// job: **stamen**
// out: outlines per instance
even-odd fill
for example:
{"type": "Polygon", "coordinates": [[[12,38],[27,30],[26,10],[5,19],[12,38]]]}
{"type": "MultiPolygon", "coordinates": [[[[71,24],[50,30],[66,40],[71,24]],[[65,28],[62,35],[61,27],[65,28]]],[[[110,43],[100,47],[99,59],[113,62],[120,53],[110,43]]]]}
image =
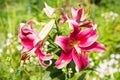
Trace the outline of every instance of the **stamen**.
{"type": "Polygon", "coordinates": [[[81,54],[81,49],[76,45],[74,45],[74,47],[79,55],[81,54]]]}

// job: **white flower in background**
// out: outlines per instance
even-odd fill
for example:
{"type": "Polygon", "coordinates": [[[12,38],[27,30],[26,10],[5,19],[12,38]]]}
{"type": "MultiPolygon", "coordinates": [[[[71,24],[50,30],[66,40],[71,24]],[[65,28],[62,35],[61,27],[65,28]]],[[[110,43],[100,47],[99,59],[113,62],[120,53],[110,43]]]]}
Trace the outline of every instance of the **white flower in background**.
{"type": "Polygon", "coordinates": [[[98,53],[98,56],[101,57],[102,57],[103,53],[98,53]]]}
{"type": "Polygon", "coordinates": [[[103,70],[107,68],[107,64],[109,63],[102,63],[98,66],[102,69],[101,70],[105,71],[103,70]]]}
{"type": "Polygon", "coordinates": [[[114,14],[111,10],[110,13],[110,15],[113,15],[114,14]]]}
{"type": "Polygon", "coordinates": [[[117,59],[115,62],[116,65],[119,63],[117,59]]]}
{"type": "Polygon", "coordinates": [[[94,62],[90,62],[90,64],[89,62],[90,66],[94,67],[92,66],[94,66],[94,62]]]}
{"type": "Polygon", "coordinates": [[[110,57],[111,59],[115,58],[116,59],[120,59],[120,54],[111,54],[110,57]]]}
{"type": "Polygon", "coordinates": [[[92,58],[89,58],[90,63],[92,60],[92,58]]]}
{"type": "Polygon", "coordinates": [[[34,62],[35,65],[37,65],[37,62],[34,62]]]}
{"type": "Polygon", "coordinates": [[[16,48],[18,49],[16,50],[20,50],[18,51],[22,50],[22,46],[20,45],[19,44],[16,48]]]}
{"type": "Polygon", "coordinates": [[[8,38],[12,38],[14,36],[10,33],[7,34],[8,38]]]}
{"type": "Polygon", "coordinates": [[[0,58],[2,55],[3,49],[0,49],[0,58]]]}
{"type": "Polygon", "coordinates": [[[95,78],[95,77],[91,79],[93,80],[98,80],[95,78]]]}
{"type": "Polygon", "coordinates": [[[12,68],[9,69],[11,74],[12,73],[14,72],[14,69],[12,68]]]}
{"type": "Polygon", "coordinates": [[[114,64],[116,61],[114,58],[110,60],[109,63],[110,64],[114,64]]]}
{"type": "Polygon", "coordinates": [[[115,58],[115,54],[111,54],[110,57],[111,58],[115,58]]]}
{"type": "Polygon", "coordinates": [[[51,44],[47,41],[44,43],[47,45],[51,44]]]}
{"type": "Polygon", "coordinates": [[[119,68],[114,65],[118,65],[119,64],[118,59],[117,61],[114,57],[113,59],[114,55],[112,53],[110,57],[111,57],[113,58],[109,61],[105,60],[104,59],[102,64],[101,62],[98,67],[97,66],[96,71],[99,73],[97,75],[101,78],[103,78],[107,75],[109,75],[113,77],[114,77],[113,74],[119,71],[119,68]]]}
{"type": "Polygon", "coordinates": [[[108,68],[109,72],[108,70],[109,74],[111,74],[112,75],[118,71],[118,69],[116,68],[108,67],[109,69],[108,68]]]}
{"type": "Polygon", "coordinates": [[[113,15],[116,17],[118,17],[118,14],[116,13],[113,15]]]}
{"type": "Polygon", "coordinates": [[[120,72],[120,68],[119,67],[118,72],[120,72]]]}
{"type": "Polygon", "coordinates": [[[111,11],[110,12],[110,16],[118,17],[118,14],[111,11]]]}
{"type": "Polygon", "coordinates": [[[110,62],[112,64],[118,64],[118,61],[115,59],[111,59],[110,62]]]}
{"type": "Polygon", "coordinates": [[[3,51],[3,49],[0,49],[0,53],[4,52],[3,51]]]}
{"type": "Polygon", "coordinates": [[[103,18],[105,16],[103,12],[101,15],[103,18]]]}
{"type": "Polygon", "coordinates": [[[104,78],[106,76],[104,74],[100,74],[99,76],[100,78],[104,78]]]}
{"type": "Polygon", "coordinates": [[[120,54],[116,54],[115,57],[116,59],[120,59],[120,54]]]}
{"type": "Polygon", "coordinates": [[[94,60],[93,62],[92,58],[89,58],[89,66],[92,67],[95,65],[94,60]]]}
{"type": "Polygon", "coordinates": [[[11,43],[10,39],[6,39],[6,42],[4,46],[5,46],[5,47],[10,45],[11,43]]]}
{"type": "Polygon", "coordinates": [[[113,20],[112,21],[116,19],[118,17],[118,13],[116,13],[112,11],[108,12],[106,12],[101,14],[101,17],[104,17],[106,20],[107,21],[113,20]]]}

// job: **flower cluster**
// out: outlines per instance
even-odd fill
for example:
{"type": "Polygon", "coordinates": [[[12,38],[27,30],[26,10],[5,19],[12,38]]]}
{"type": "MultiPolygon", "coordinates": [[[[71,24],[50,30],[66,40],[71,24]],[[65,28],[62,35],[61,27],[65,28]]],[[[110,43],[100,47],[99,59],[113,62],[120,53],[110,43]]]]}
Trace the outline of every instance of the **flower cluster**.
{"type": "Polygon", "coordinates": [[[110,21],[110,20],[114,21],[118,16],[118,13],[116,13],[112,11],[104,13],[101,14],[101,15],[106,21],[110,21]]]}
{"type": "MultiPolygon", "coordinates": [[[[105,49],[105,47],[101,44],[97,42],[96,41],[98,37],[98,33],[97,35],[96,30],[97,25],[89,19],[87,19],[84,15],[84,10],[83,8],[79,9],[77,9],[73,7],[71,7],[71,17],[68,16],[66,12],[65,12],[63,8],[53,8],[49,6],[45,3],[45,6],[44,10],[46,14],[49,18],[52,18],[52,15],[55,14],[56,11],[60,11],[62,13],[60,23],[64,24],[65,23],[67,22],[69,25],[70,29],[72,29],[72,32],[67,36],[65,36],[61,35],[56,37],[55,42],[58,46],[60,46],[62,50],[61,54],[59,58],[55,63],[57,68],[60,69],[62,68],[71,62],[71,60],[73,60],[76,66],[76,71],[79,71],[86,68],[88,66],[89,60],[88,56],[88,52],[103,52],[105,49]],[[83,28],[84,26],[84,30],[83,28]]],[[[51,27],[43,28],[43,29],[40,33],[40,35],[36,32],[34,28],[32,28],[32,24],[33,22],[37,23],[34,21],[29,21],[25,24],[20,24],[20,27],[19,36],[21,40],[22,46],[23,44],[23,50],[22,48],[23,53],[30,52],[30,51],[34,51],[34,53],[38,56],[40,64],[43,66],[48,66],[51,64],[51,60],[53,56],[52,54],[46,54],[46,52],[43,52],[41,48],[43,47],[45,40],[46,37],[49,33],[51,29],[51,27]],[[49,60],[50,62],[50,64],[45,64],[44,62],[45,60],[49,60]]],[[[26,56],[22,56],[21,59],[25,59],[28,58],[28,59],[30,58],[26,56]]],[[[53,21],[51,25],[48,26],[53,26],[54,22],[53,21]]]]}
{"type": "Polygon", "coordinates": [[[110,60],[104,59],[103,62],[102,61],[96,69],[97,73],[96,71],[97,76],[98,74],[100,78],[105,78],[103,77],[108,76],[115,77],[113,75],[115,74],[113,73],[120,72],[119,64],[120,62],[119,63],[120,58],[120,54],[111,54],[110,56],[110,60]]]}

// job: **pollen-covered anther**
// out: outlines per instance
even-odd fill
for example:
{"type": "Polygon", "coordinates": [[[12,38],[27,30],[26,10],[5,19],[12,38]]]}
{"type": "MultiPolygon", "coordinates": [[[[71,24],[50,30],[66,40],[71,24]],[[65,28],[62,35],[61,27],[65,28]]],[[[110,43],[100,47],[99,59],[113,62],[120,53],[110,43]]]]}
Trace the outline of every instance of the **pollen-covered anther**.
{"type": "Polygon", "coordinates": [[[79,45],[74,45],[74,47],[76,51],[78,54],[79,56],[81,53],[81,49],[77,46],[79,45]]]}

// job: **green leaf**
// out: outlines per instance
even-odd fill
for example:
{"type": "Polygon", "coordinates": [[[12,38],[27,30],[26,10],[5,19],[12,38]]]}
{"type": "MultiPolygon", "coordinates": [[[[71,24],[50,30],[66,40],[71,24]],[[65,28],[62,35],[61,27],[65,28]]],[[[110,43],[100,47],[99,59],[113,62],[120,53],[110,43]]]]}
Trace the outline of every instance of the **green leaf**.
{"type": "Polygon", "coordinates": [[[86,72],[85,72],[77,79],[80,80],[85,80],[86,72]]]}

